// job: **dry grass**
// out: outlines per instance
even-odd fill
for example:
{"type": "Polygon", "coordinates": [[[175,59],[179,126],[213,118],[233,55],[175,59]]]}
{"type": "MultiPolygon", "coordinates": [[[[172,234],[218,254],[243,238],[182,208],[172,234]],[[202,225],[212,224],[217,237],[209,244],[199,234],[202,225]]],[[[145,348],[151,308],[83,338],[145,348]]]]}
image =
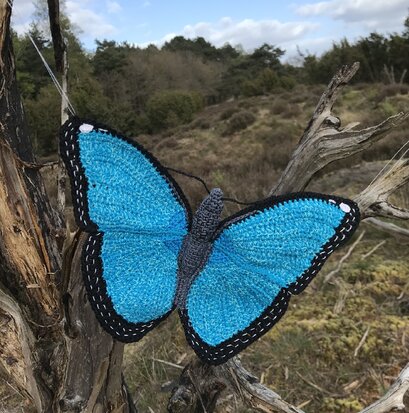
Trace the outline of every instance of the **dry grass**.
{"type": "MultiPolygon", "coordinates": [[[[337,277],[334,284],[324,285],[325,274],[321,274],[301,296],[294,298],[286,316],[272,331],[244,352],[242,356],[244,365],[293,404],[305,404],[306,412],[351,413],[368,404],[385,391],[408,358],[409,308],[407,255],[409,246],[368,227],[365,237],[337,277]],[[387,242],[366,260],[360,258],[383,239],[387,242]],[[369,335],[356,356],[352,356],[367,328],[369,335]]],[[[246,99],[208,107],[189,125],[155,136],[142,136],[137,139],[154,153],[163,164],[187,171],[204,178],[210,187],[220,186],[227,196],[249,201],[264,197],[277,181],[300,137],[324,87],[298,87],[284,98],[280,95],[246,99]],[[250,111],[254,116],[254,122],[231,135],[221,136],[232,116],[243,110],[250,111]]],[[[186,343],[177,316],[173,315],[140,342],[126,347],[124,369],[126,378],[141,412],[165,412],[170,390],[180,374],[180,369],[193,353],[186,343]]],[[[308,189],[350,196],[363,189],[385,163],[372,161],[389,159],[402,143],[409,139],[409,125],[405,124],[366,152],[331,165],[312,182],[308,189]]],[[[361,120],[364,126],[381,121],[390,111],[409,110],[409,95],[387,95],[379,100],[383,86],[359,85],[359,93],[352,87],[347,89],[334,110],[346,122],[361,120]]],[[[206,194],[202,186],[192,179],[175,175],[194,207],[206,194]]],[[[14,394],[0,381],[0,401],[6,397],[0,410],[9,403],[10,412],[22,403],[20,396],[14,394]]],[[[220,412],[246,412],[240,403],[229,400],[219,407],[220,412]]],[[[323,272],[331,271],[343,251],[332,257],[323,272]]],[[[398,197],[402,205],[409,202],[407,188],[398,197]]],[[[240,207],[226,203],[225,214],[236,212],[240,207]]],[[[47,176],[48,188],[53,192],[54,177],[47,176]]]]}
{"type": "MultiPolygon", "coordinates": [[[[272,331],[244,352],[242,357],[244,365],[293,404],[306,404],[305,410],[344,413],[355,412],[382,394],[408,359],[409,353],[406,343],[409,332],[409,298],[407,290],[409,272],[405,263],[409,247],[387,236],[387,242],[365,261],[359,258],[386,237],[384,233],[368,228],[366,236],[339,275],[339,282],[333,285],[323,285],[324,273],[315,281],[307,291],[293,300],[287,315],[272,331]],[[369,326],[368,337],[356,357],[352,355],[369,326]]],[[[223,105],[200,116],[208,119],[213,126],[210,131],[189,130],[175,136],[164,146],[150,137],[145,137],[145,142],[166,163],[189,171],[205,178],[210,187],[219,185],[227,195],[245,200],[253,200],[265,196],[276,181],[286,164],[317,102],[317,90],[313,90],[311,101],[290,98],[286,101],[279,96],[246,99],[236,103],[238,107],[250,109],[257,117],[252,126],[231,136],[221,137],[225,120],[220,119],[223,105]],[[290,108],[297,107],[294,114],[282,116],[290,108]]],[[[127,374],[139,398],[139,405],[143,412],[150,407],[156,412],[164,412],[169,395],[166,391],[178,377],[178,368],[158,362],[146,361],[153,358],[183,365],[191,351],[185,344],[176,316],[145,340],[144,349],[128,345],[127,354],[127,374]]],[[[365,153],[329,166],[308,188],[312,190],[350,196],[363,189],[383,166],[384,162],[367,162],[379,159],[388,159],[408,137],[408,125],[404,125],[365,153]]],[[[335,110],[346,123],[363,119],[364,125],[382,121],[387,112],[375,102],[378,90],[361,86],[359,94],[352,88],[347,89],[335,110]]],[[[196,206],[205,194],[202,187],[188,179],[177,177],[196,206]]],[[[400,95],[384,98],[396,109],[409,108],[409,101],[400,95]]],[[[219,411],[246,412],[243,407],[228,400],[220,406],[219,411]]],[[[343,252],[339,251],[330,261],[324,271],[329,272],[343,252]]],[[[225,208],[231,214],[240,208],[230,204],[225,208]]],[[[407,203],[407,195],[400,200],[407,203]]]]}
{"type": "MultiPolygon", "coordinates": [[[[409,351],[406,341],[409,333],[409,298],[407,294],[409,271],[405,262],[408,250],[391,238],[374,254],[364,260],[360,258],[385,237],[375,231],[369,230],[349,262],[343,267],[334,284],[323,284],[325,274],[321,274],[301,296],[294,297],[285,317],[272,331],[242,353],[243,364],[289,401],[297,405],[308,402],[307,411],[340,412],[354,412],[369,404],[390,385],[400,368],[407,362],[409,351]],[[368,336],[355,357],[354,354],[365,332],[369,328],[368,336]]],[[[125,373],[142,411],[165,412],[170,389],[177,380],[180,370],[192,352],[186,345],[177,317],[165,321],[158,330],[150,334],[140,343],[126,347],[125,373]]],[[[232,411],[241,411],[240,403],[237,408],[229,401],[219,407],[219,412],[232,411]]],[[[342,252],[338,252],[330,261],[324,271],[327,272],[334,267],[342,252]]]]}

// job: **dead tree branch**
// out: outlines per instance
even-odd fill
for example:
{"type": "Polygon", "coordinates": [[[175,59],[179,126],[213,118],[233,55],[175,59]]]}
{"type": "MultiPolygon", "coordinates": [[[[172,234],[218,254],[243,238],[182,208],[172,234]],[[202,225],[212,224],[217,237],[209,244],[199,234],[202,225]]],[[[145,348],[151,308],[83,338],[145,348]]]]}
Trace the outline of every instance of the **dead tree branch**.
{"type": "Polygon", "coordinates": [[[226,368],[222,370],[230,388],[234,389],[236,393],[240,396],[245,405],[260,412],[272,413],[278,411],[289,413],[303,413],[303,411],[285,401],[276,393],[260,383],[258,379],[242,367],[240,360],[236,358],[228,361],[226,368]]]}
{"type": "MultiPolygon", "coordinates": [[[[399,113],[374,126],[358,130],[355,123],[341,128],[341,121],[332,111],[335,102],[342,90],[359,68],[359,63],[349,66],[345,66],[334,76],[322,96],[302,137],[277,185],[269,193],[273,195],[304,190],[316,173],[332,162],[349,157],[370,147],[385,136],[388,131],[400,124],[408,118],[409,113],[399,113]]],[[[304,413],[299,409],[283,401],[280,396],[258,382],[258,380],[244,369],[236,358],[219,367],[206,367],[199,361],[192,362],[185,368],[178,387],[174,391],[169,403],[169,412],[180,412],[180,396],[188,394],[189,398],[183,398],[183,411],[196,412],[203,411],[212,412],[215,406],[214,397],[218,397],[224,387],[241,398],[244,404],[260,412],[268,412],[279,411],[289,413],[304,413]],[[207,400],[210,393],[214,395],[211,405],[202,405],[205,410],[198,408],[198,400],[207,400]],[[206,369],[206,380],[200,380],[202,369],[206,369]],[[203,384],[198,386],[193,384],[190,377],[203,384]]],[[[409,181],[409,164],[407,160],[398,160],[387,173],[381,175],[356,197],[364,219],[370,217],[392,217],[398,219],[408,219],[409,212],[389,203],[390,195],[409,181]]],[[[388,410],[373,410],[373,406],[377,405],[401,408],[403,395],[409,387],[407,367],[402,373],[397,382],[385,396],[362,413],[380,413],[388,410]]]]}
{"type": "Polygon", "coordinates": [[[358,203],[363,218],[372,217],[383,217],[401,219],[405,220],[409,219],[409,210],[406,210],[393,205],[389,201],[390,196],[401,187],[409,182],[409,159],[403,159],[393,163],[389,170],[377,178],[364,190],[354,199],[358,203]]]}
{"type": "Polygon", "coordinates": [[[408,113],[400,113],[386,119],[377,125],[359,130],[355,130],[356,124],[351,125],[341,128],[341,121],[332,111],[336,100],[343,89],[359,68],[359,64],[355,63],[351,66],[344,66],[334,77],[323,94],[306,129],[301,138],[298,146],[295,150],[277,185],[269,193],[275,195],[304,190],[315,174],[334,161],[346,158],[370,148],[373,144],[384,137],[385,133],[403,122],[409,115],[408,113]]]}
{"type": "Polygon", "coordinates": [[[361,413],[386,413],[392,411],[397,411],[405,409],[404,401],[404,397],[406,393],[409,389],[409,364],[408,363],[404,369],[401,372],[395,382],[384,396],[370,406],[364,409],[361,413]]]}
{"type": "Polygon", "coordinates": [[[362,231],[359,236],[355,241],[349,248],[345,255],[339,260],[335,269],[329,272],[326,276],[324,280],[325,283],[328,283],[334,275],[336,275],[341,269],[344,263],[351,255],[356,247],[360,242],[365,234],[365,231],[362,231]]]}
{"type": "Polygon", "coordinates": [[[376,227],[381,230],[386,232],[396,237],[409,237],[409,229],[404,228],[399,226],[392,223],[386,222],[379,219],[373,218],[367,218],[364,222],[376,227]]]}
{"type": "Polygon", "coordinates": [[[42,405],[43,405],[34,375],[33,364],[34,363],[32,350],[34,343],[34,336],[31,330],[25,321],[19,305],[9,296],[0,290],[0,328],[2,336],[2,353],[7,355],[6,362],[2,364],[8,374],[12,377],[19,388],[23,390],[27,397],[32,399],[38,411],[42,411],[42,405]]]}
{"type": "Polygon", "coordinates": [[[59,73],[64,73],[65,64],[64,60],[66,60],[65,57],[66,47],[62,33],[62,30],[60,22],[60,13],[59,0],[47,0],[50,26],[50,28],[53,44],[54,53],[56,68],[59,73]]]}

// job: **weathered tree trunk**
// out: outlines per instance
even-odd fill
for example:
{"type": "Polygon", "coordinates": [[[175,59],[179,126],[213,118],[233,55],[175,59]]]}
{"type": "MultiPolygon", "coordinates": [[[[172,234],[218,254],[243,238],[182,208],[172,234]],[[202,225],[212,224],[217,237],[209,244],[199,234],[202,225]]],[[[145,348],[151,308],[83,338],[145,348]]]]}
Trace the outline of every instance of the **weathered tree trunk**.
{"type": "Polygon", "coordinates": [[[81,279],[80,258],[83,239],[81,233],[67,234],[62,253],[62,216],[51,209],[33,154],[21,101],[17,86],[10,32],[10,9],[7,0],[0,0],[0,232],[0,364],[12,378],[19,389],[31,399],[37,412],[127,412],[134,411],[122,379],[121,370],[123,346],[113,341],[99,326],[87,301],[81,279]]]}

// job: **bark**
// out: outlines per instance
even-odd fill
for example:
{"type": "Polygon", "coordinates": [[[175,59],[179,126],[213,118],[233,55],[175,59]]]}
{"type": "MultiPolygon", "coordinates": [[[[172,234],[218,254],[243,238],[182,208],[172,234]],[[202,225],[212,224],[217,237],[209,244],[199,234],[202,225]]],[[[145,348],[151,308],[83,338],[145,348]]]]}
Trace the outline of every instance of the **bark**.
{"type": "Polygon", "coordinates": [[[80,259],[83,237],[80,233],[64,235],[60,229],[64,227],[60,213],[51,209],[33,154],[23,109],[17,86],[10,32],[10,10],[7,0],[0,0],[0,232],[0,362],[23,394],[30,398],[37,412],[130,412],[134,410],[121,373],[123,346],[113,341],[111,337],[102,331],[88,303],[81,280],[80,259]],[[62,249],[62,238],[66,238],[62,249]]]}

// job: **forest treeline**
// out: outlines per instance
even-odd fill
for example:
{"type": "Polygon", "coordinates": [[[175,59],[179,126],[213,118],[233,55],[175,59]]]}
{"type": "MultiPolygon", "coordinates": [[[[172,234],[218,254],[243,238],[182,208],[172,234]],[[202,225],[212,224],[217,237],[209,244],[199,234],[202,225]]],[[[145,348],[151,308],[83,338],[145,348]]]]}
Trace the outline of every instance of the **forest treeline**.
{"type": "MultiPolygon", "coordinates": [[[[153,45],[144,48],[108,40],[96,41],[96,50],[91,53],[87,52],[67,23],[66,36],[68,45],[70,77],[69,82],[69,95],[78,115],[103,121],[131,136],[143,133],[153,133],[190,122],[201,108],[233,98],[264,95],[292,89],[297,83],[314,84],[327,82],[340,66],[357,61],[361,61],[361,69],[355,77],[354,82],[380,82],[401,84],[403,88],[409,77],[406,72],[409,68],[409,15],[401,33],[385,34],[373,33],[354,42],[350,42],[346,39],[333,43],[332,47],[320,56],[299,52],[299,65],[284,63],[285,50],[270,44],[264,44],[249,53],[229,44],[218,48],[201,37],[192,40],[177,36],[160,47],[153,45]]],[[[60,98],[27,35],[14,34],[14,44],[18,79],[37,152],[41,155],[48,155],[56,152],[55,131],[59,128],[60,98]]],[[[37,24],[32,24],[30,34],[48,61],[53,63],[53,51],[51,41],[37,24]]]]}

